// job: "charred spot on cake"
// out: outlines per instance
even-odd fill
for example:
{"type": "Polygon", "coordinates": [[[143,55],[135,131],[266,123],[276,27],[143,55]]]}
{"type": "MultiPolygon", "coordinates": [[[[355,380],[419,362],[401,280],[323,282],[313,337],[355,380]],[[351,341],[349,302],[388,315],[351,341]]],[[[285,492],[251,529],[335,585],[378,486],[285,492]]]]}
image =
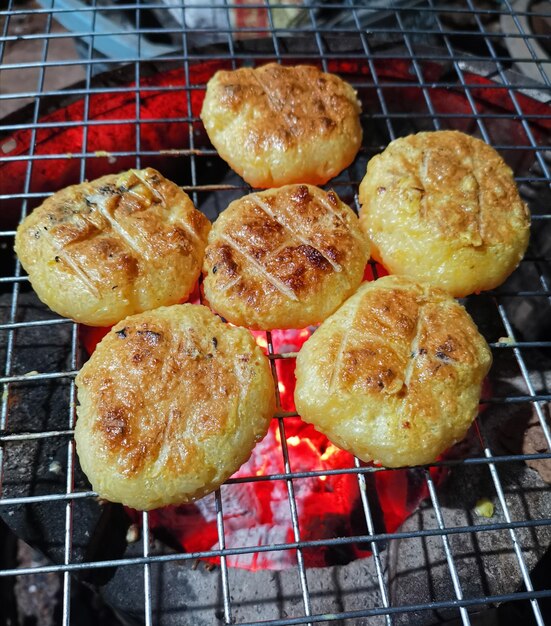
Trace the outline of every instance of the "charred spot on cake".
{"type": "Polygon", "coordinates": [[[104,185],[103,185],[98,188],[98,192],[103,195],[109,196],[117,193],[115,185],[113,183],[109,183],[104,185]]]}
{"type": "Polygon", "coordinates": [[[411,358],[415,358],[418,356],[422,356],[427,354],[427,350],[425,348],[421,347],[422,348],[419,348],[417,352],[412,352],[410,356],[411,358]]]}
{"type": "Polygon", "coordinates": [[[252,258],[261,263],[262,259],[264,259],[265,255],[265,251],[264,248],[256,247],[257,246],[253,247],[252,247],[249,253],[252,258]]]}
{"type": "Polygon", "coordinates": [[[331,130],[335,128],[336,124],[334,120],[329,117],[325,116],[324,116],[320,118],[320,124],[321,130],[331,130]]]}
{"type": "Polygon", "coordinates": [[[437,347],[436,351],[435,356],[439,359],[446,362],[455,360],[451,353],[453,353],[456,348],[454,339],[449,335],[448,335],[447,339],[441,344],[437,347]]]}
{"type": "Polygon", "coordinates": [[[378,391],[382,391],[386,389],[388,391],[392,384],[396,378],[396,374],[390,367],[385,370],[379,371],[374,375],[366,377],[365,382],[367,387],[378,391]]]}
{"type": "Polygon", "coordinates": [[[276,237],[285,231],[285,227],[278,221],[272,218],[267,218],[263,213],[260,217],[255,216],[247,221],[243,226],[244,232],[248,237],[257,236],[270,240],[276,237]]]}
{"type": "Polygon", "coordinates": [[[337,208],[339,204],[338,198],[333,190],[330,190],[327,194],[327,199],[331,205],[335,208],[337,208]]]}
{"type": "Polygon", "coordinates": [[[151,346],[157,346],[162,340],[162,333],[148,329],[147,326],[141,330],[137,330],[136,334],[141,337],[151,346]]]}
{"type": "Polygon", "coordinates": [[[291,195],[291,200],[297,204],[299,208],[303,208],[307,206],[308,202],[312,199],[308,187],[305,185],[298,185],[294,190],[291,195]]]}
{"type": "Polygon", "coordinates": [[[318,98],[313,101],[312,106],[317,113],[321,116],[325,116],[327,114],[327,110],[325,104],[322,99],[318,98]]]}
{"type": "Polygon", "coordinates": [[[104,237],[98,237],[93,242],[91,248],[91,254],[94,254],[97,258],[110,259],[109,268],[109,272],[120,272],[121,275],[131,280],[138,276],[139,270],[139,263],[137,258],[135,258],[131,252],[122,251],[119,243],[115,239],[104,237]]]}
{"type": "Polygon", "coordinates": [[[444,362],[450,362],[454,360],[454,359],[447,354],[443,352],[439,351],[437,351],[435,355],[438,359],[443,361],[444,362]]]}
{"type": "Polygon", "coordinates": [[[106,407],[104,411],[100,412],[99,418],[96,424],[96,428],[102,432],[110,447],[115,449],[124,445],[125,438],[129,433],[129,426],[126,413],[121,407],[114,407],[106,407]]]}
{"type": "Polygon", "coordinates": [[[304,254],[312,266],[317,269],[324,271],[329,270],[331,267],[330,263],[326,260],[324,256],[315,248],[309,245],[303,244],[298,247],[297,250],[304,254]]]}
{"type": "Polygon", "coordinates": [[[125,339],[127,336],[127,327],[124,328],[118,331],[115,331],[118,337],[122,339],[125,339]]]}
{"type": "Polygon", "coordinates": [[[235,261],[233,252],[232,248],[228,245],[221,245],[218,251],[220,259],[217,265],[221,265],[226,269],[226,273],[230,276],[237,276],[239,268],[238,264],[235,261]]]}
{"type": "Polygon", "coordinates": [[[144,359],[146,355],[147,354],[142,351],[137,351],[133,353],[131,357],[131,361],[134,363],[141,363],[144,359]]]}

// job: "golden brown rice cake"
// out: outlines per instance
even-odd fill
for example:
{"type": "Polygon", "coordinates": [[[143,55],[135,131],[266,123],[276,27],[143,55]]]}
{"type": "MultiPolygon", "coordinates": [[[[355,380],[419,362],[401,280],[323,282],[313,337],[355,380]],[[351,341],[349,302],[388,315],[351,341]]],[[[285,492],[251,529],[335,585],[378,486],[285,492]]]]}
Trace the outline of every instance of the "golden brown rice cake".
{"type": "Polygon", "coordinates": [[[258,188],[276,187],[292,183],[324,184],[352,163],[359,149],[363,137],[359,119],[360,105],[353,88],[336,75],[325,73],[312,66],[286,67],[272,63],[255,69],[243,68],[232,71],[220,71],[209,81],[201,115],[206,130],[212,143],[222,158],[249,184],[258,188]]]}
{"type": "Polygon", "coordinates": [[[360,284],[368,255],[368,248],[355,214],[333,191],[326,192],[314,186],[290,185],[282,188],[251,194],[231,203],[215,222],[210,233],[203,266],[205,296],[213,309],[232,323],[257,329],[300,328],[321,321],[335,310],[360,284]]]}
{"type": "Polygon", "coordinates": [[[195,500],[217,488],[247,460],[256,442],[264,437],[275,409],[273,380],[268,360],[247,330],[229,327],[204,306],[187,304],[162,308],[130,317],[120,322],[107,334],[77,377],[79,407],[75,436],[81,466],[99,495],[109,500],[142,510],[195,500]]]}
{"type": "Polygon", "coordinates": [[[458,297],[498,286],[508,277],[522,259],[528,243],[530,223],[528,209],[519,196],[511,170],[494,149],[482,141],[456,131],[422,132],[393,141],[382,154],[376,156],[369,162],[366,175],[360,186],[360,223],[372,245],[372,256],[392,273],[430,282],[458,297]]]}
{"type": "Polygon", "coordinates": [[[339,447],[349,451],[365,461],[373,460],[388,467],[395,467],[431,463],[449,447],[464,437],[477,413],[482,382],[491,365],[491,351],[465,309],[443,291],[402,277],[388,276],[362,286],[337,312],[327,319],[304,345],[297,356],[295,401],[298,413],[339,447]]]}
{"type": "Polygon", "coordinates": [[[131,314],[178,302],[188,297],[199,276],[210,223],[194,206],[187,194],[152,168],[132,170],[119,175],[108,175],[94,181],[68,187],[54,194],[24,220],[17,230],[15,250],[39,298],[57,313],[89,325],[108,326],[131,314]]]}

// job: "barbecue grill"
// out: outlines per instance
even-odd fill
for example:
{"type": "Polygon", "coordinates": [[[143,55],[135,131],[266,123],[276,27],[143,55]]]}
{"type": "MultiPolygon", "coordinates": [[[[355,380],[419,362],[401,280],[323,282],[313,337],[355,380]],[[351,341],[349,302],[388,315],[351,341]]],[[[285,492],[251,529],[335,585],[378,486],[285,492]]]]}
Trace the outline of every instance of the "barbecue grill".
{"type": "MultiPolygon", "coordinates": [[[[529,3],[482,0],[436,0],[324,3],[259,2],[106,4],[51,0],[31,5],[9,1],[0,14],[1,105],[11,112],[0,120],[1,232],[0,323],[3,396],[0,417],[0,525],[5,546],[17,535],[45,557],[38,562],[18,562],[11,549],[0,553],[0,622],[15,624],[17,585],[49,579],[59,606],[54,624],[92,623],[91,614],[125,624],[432,624],[545,624],[551,595],[548,573],[551,530],[549,402],[551,398],[551,212],[551,94],[549,14],[529,3]],[[356,162],[328,185],[357,210],[357,190],[368,160],[396,137],[422,130],[456,128],[492,143],[513,168],[522,195],[532,208],[532,245],[517,271],[502,287],[464,302],[493,349],[494,361],[479,415],[467,439],[431,466],[394,471],[341,456],[329,467],[300,452],[303,434],[291,400],[293,359],[308,329],[292,337],[279,333],[254,333],[269,355],[279,391],[278,410],[272,431],[274,464],[241,471],[196,510],[179,510],[177,525],[195,516],[210,527],[211,543],[186,541],[164,514],[132,512],[98,500],[79,468],[73,438],[76,399],[74,377],[97,337],[94,332],[55,315],[36,299],[12,250],[16,224],[52,192],[64,186],[131,167],[153,166],[182,186],[210,219],[250,189],[221,161],[207,139],[198,116],[206,83],[216,70],[276,61],[286,64],[308,62],[341,75],[357,89],[363,105],[364,142],[356,162]],[[287,534],[258,534],[255,525],[233,538],[237,502],[248,489],[276,489],[284,499],[287,534]],[[329,525],[327,511],[303,506],[304,485],[309,485],[315,498],[340,490],[344,479],[356,505],[346,512],[352,520],[329,525]],[[12,58],[20,43],[35,44],[25,60],[12,58]],[[71,56],[52,52],[60,42],[76,42],[71,56]],[[33,19],[34,32],[18,33],[23,20],[33,19]],[[72,85],[62,78],[74,70],[72,85]]],[[[382,269],[372,262],[367,273],[376,278],[382,269]]]]}

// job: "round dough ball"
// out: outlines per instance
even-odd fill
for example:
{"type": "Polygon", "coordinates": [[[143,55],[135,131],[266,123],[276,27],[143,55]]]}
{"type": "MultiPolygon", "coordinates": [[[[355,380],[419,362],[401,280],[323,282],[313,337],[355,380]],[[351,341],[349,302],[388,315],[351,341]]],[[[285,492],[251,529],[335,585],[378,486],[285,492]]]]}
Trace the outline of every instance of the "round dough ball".
{"type": "Polygon", "coordinates": [[[335,444],[366,461],[374,461],[388,467],[396,467],[431,463],[449,447],[463,438],[477,413],[482,383],[491,365],[491,351],[465,309],[443,291],[399,277],[388,276],[362,286],[336,313],[326,320],[304,345],[297,357],[295,401],[298,413],[335,444]]]}
{"type": "Polygon", "coordinates": [[[422,132],[392,141],[382,154],[376,156],[369,162],[366,174],[360,186],[360,222],[372,245],[372,256],[392,273],[430,282],[457,297],[493,288],[501,284],[518,265],[527,248],[530,224],[528,209],[519,196],[511,170],[493,148],[482,141],[456,131],[422,132]]]}
{"type": "Polygon", "coordinates": [[[361,108],[354,89],[336,75],[325,73],[312,66],[286,67],[273,63],[255,69],[243,68],[232,71],[218,71],[208,83],[201,117],[211,142],[225,161],[247,182],[254,187],[263,188],[275,187],[293,183],[324,184],[352,163],[361,145],[362,133],[359,117],[361,108]]]}
{"type": "Polygon", "coordinates": [[[33,287],[41,300],[57,313],[81,323],[97,326],[110,326],[128,315],[181,301],[189,296],[199,276],[210,223],[194,206],[187,194],[152,168],[132,170],[119,175],[107,175],[94,181],[68,187],[50,197],[21,223],[16,234],[15,249],[33,287]]]}
{"type": "Polygon", "coordinates": [[[94,489],[103,498],[142,510],[193,501],[216,489],[248,459],[255,444],[264,437],[275,410],[275,392],[269,362],[247,330],[229,327],[204,306],[185,304],[162,308],[130,317],[117,324],[101,342],[76,379],[79,403],[75,437],[80,462],[94,489]]]}
{"type": "Polygon", "coordinates": [[[333,191],[326,192],[316,187],[304,185],[291,185],[281,188],[251,194],[232,202],[216,221],[209,235],[203,268],[205,296],[213,309],[232,323],[256,329],[301,328],[325,319],[360,285],[368,255],[368,247],[355,214],[333,191]]]}

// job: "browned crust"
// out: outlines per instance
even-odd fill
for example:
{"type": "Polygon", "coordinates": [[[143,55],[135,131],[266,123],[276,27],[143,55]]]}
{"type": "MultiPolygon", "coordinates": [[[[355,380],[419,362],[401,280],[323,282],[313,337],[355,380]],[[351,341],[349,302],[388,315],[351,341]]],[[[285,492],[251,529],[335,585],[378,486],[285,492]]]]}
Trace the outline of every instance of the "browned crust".
{"type": "MultiPolygon", "coordinates": [[[[75,320],[94,324],[94,309],[115,304],[111,302],[116,296],[129,302],[127,314],[141,310],[137,290],[147,291],[151,277],[163,271],[166,276],[175,268],[188,270],[188,275],[183,276],[179,297],[187,296],[192,287],[201,264],[203,251],[210,225],[206,217],[196,209],[186,193],[151,167],[141,170],[130,170],[120,175],[108,175],[93,181],[71,186],[57,192],[30,214],[19,227],[16,239],[16,250],[38,293],[55,310],[73,317],[57,299],[76,299],[80,293],[87,301],[92,319],[80,319],[77,312],[75,320]],[[144,279],[136,288],[137,281],[144,279]]],[[[152,299],[156,306],[174,302],[176,289],[172,283],[164,295],[162,285],[152,299]]],[[[105,324],[113,323],[125,315],[110,319],[106,313],[105,324]]]]}
{"type": "Polygon", "coordinates": [[[357,299],[348,329],[341,337],[341,344],[337,341],[328,347],[328,359],[335,364],[330,374],[333,389],[348,391],[355,389],[377,395],[397,395],[408,399],[409,410],[426,412],[427,407],[432,401],[429,394],[415,393],[419,382],[431,380],[437,386],[439,380],[458,379],[458,366],[474,371],[480,364],[480,355],[488,350],[470,316],[443,291],[393,277],[392,284],[384,281],[380,288],[366,291],[362,297],[357,299]]]}
{"type": "Polygon", "coordinates": [[[102,361],[94,360],[95,368],[88,368],[79,380],[97,399],[97,417],[93,429],[111,454],[120,457],[123,473],[130,476],[139,472],[158,457],[162,446],[168,450],[166,470],[170,472],[177,471],[177,465],[185,472],[189,463],[196,462],[197,443],[207,435],[221,434],[227,426],[228,418],[226,404],[231,397],[238,382],[234,370],[219,366],[221,362],[232,359],[215,335],[206,339],[191,329],[176,330],[168,320],[152,319],[142,322],[124,321],[114,328],[115,336],[102,348],[102,361]],[[148,423],[143,420],[144,406],[154,398],[164,398],[174,394],[174,405],[166,419],[153,419],[148,423]],[[202,405],[201,412],[190,419],[186,409],[191,404],[202,405]],[[187,432],[185,441],[180,441],[182,432],[187,432]]]}
{"type": "Polygon", "coordinates": [[[268,362],[248,332],[226,326],[205,307],[197,305],[176,305],[130,317],[117,324],[103,340],[77,377],[79,404],[76,436],[77,448],[82,465],[96,489],[115,495],[115,500],[145,509],[165,503],[189,501],[215,488],[247,458],[255,442],[264,436],[274,409],[274,388],[268,362]]]}
{"type": "Polygon", "coordinates": [[[372,257],[383,264],[391,273],[430,283],[460,297],[497,287],[515,270],[526,251],[530,234],[530,220],[527,206],[520,198],[511,170],[493,148],[482,141],[457,131],[436,131],[420,133],[395,140],[380,154],[371,159],[359,190],[361,206],[359,217],[362,229],[370,241],[372,257]]]}
{"type": "Polygon", "coordinates": [[[458,131],[437,131],[420,133],[399,139],[391,143],[382,155],[374,158],[373,168],[386,163],[384,176],[390,184],[377,187],[376,197],[360,194],[362,204],[375,203],[384,199],[387,194],[397,202],[404,202],[406,198],[403,181],[408,179],[407,189],[416,196],[420,207],[418,219],[443,239],[476,248],[498,244],[507,244],[516,238],[518,230],[527,228],[529,217],[527,206],[521,201],[511,170],[493,147],[478,139],[458,131]]]}
{"type": "Polygon", "coordinates": [[[360,104],[352,87],[336,75],[322,72],[317,67],[302,65],[288,67],[273,63],[256,68],[242,68],[232,71],[218,71],[209,82],[201,113],[201,117],[210,139],[222,158],[249,183],[256,187],[267,188],[293,183],[323,184],[353,162],[361,143],[360,104]]]}
{"type": "Polygon", "coordinates": [[[299,145],[305,136],[312,137],[327,137],[341,128],[344,120],[350,117],[357,117],[360,112],[360,106],[350,86],[335,75],[323,72],[313,66],[302,65],[287,67],[274,63],[257,68],[243,68],[233,71],[220,71],[217,75],[217,84],[220,106],[236,113],[241,110],[244,104],[252,106],[263,119],[263,124],[251,145],[255,144],[264,149],[274,143],[279,147],[286,149],[299,145]]]}
{"type": "Polygon", "coordinates": [[[428,285],[389,275],[373,283],[365,283],[335,314],[328,318],[305,344],[297,357],[295,401],[299,414],[338,445],[367,461],[374,460],[390,467],[431,463],[445,450],[465,436],[477,412],[482,382],[491,365],[491,351],[467,312],[449,295],[428,285]]]}
{"type": "Polygon", "coordinates": [[[214,225],[205,254],[204,271],[206,296],[212,306],[235,323],[262,323],[252,319],[246,319],[246,309],[269,315],[279,307],[292,307],[299,312],[320,298],[320,317],[315,317],[305,324],[321,320],[332,311],[323,312],[324,291],[328,286],[328,281],[334,280],[333,287],[342,293],[333,309],[348,296],[359,283],[368,257],[366,242],[359,229],[356,216],[338,197],[333,191],[327,193],[313,186],[301,185],[291,185],[278,189],[250,195],[233,202],[214,225]],[[224,306],[224,302],[244,310],[243,317],[234,317],[224,306]]]}
{"type": "Polygon", "coordinates": [[[91,182],[68,187],[51,196],[33,213],[36,229],[34,233],[35,239],[47,238],[58,251],[58,261],[66,272],[89,277],[88,288],[98,292],[114,273],[122,274],[121,278],[131,281],[135,278],[139,266],[158,263],[165,255],[190,253],[194,239],[205,235],[208,228],[208,221],[204,215],[189,206],[191,202],[184,192],[151,168],[139,171],[131,170],[124,176],[108,175],[91,182]],[[179,202],[187,204],[186,222],[171,222],[165,212],[168,207],[179,202]],[[85,267],[94,262],[93,270],[85,267]]]}

